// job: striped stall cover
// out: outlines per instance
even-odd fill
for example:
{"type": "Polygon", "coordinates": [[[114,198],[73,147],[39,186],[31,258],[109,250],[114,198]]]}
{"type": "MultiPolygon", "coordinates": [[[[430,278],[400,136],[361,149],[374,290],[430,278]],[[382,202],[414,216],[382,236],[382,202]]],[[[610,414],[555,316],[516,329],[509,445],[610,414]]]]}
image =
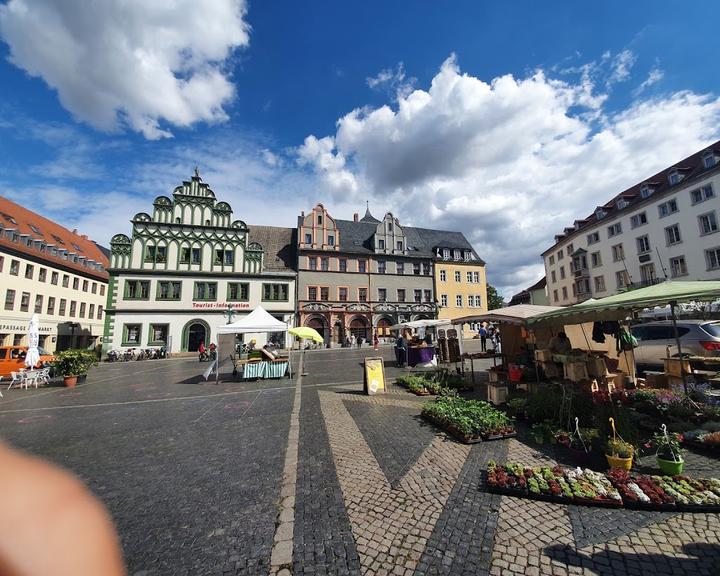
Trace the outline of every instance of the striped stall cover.
{"type": "Polygon", "coordinates": [[[260,378],[265,377],[266,372],[267,368],[267,362],[254,362],[245,364],[244,368],[243,377],[245,379],[260,378]]]}
{"type": "Polygon", "coordinates": [[[282,378],[286,374],[288,367],[288,362],[286,361],[267,362],[267,369],[264,376],[266,378],[282,378]]]}

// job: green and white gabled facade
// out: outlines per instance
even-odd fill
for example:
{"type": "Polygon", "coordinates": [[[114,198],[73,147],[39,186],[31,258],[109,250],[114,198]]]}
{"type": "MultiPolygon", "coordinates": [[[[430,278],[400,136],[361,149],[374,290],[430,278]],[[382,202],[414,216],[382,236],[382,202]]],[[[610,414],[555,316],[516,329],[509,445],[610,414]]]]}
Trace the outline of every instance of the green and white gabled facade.
{"type": "MultiPolygon", "coordinates": [[[[228,307],[233,309],[233,320],[237,320],[260,305],[277,318],[292,324],[295,307],[295,290],[296,272],[293,265],[280,265],[277,251],[285,236],[291,245],[292,229],[265,227],[249,227],[241,220],[234,220],[232,209],[228,203],[217,200],[214,193],[195,171],[195,175],[173,191],[172,197],[158,196],[153,203],[152,214],[141,212],[132,218],[132,235],[116,234],[111,241],[110,273],[105,326],[104,351],[165,346],[171,352],[195,351],[200,338],[206,343],[217,342],[217,327],[227,322],[228,307]],[[255,237],[263,239],[272,238],[272,246],[263,246],[255,237]]],[[[265,336],[252,336],[262,345],[265,336]]]]}

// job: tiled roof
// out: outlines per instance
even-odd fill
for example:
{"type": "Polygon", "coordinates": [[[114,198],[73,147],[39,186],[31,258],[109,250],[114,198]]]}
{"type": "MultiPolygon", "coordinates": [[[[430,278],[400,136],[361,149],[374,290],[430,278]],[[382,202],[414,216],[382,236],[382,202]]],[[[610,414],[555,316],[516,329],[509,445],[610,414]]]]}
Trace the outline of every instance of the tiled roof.
{"type": "MultiPolygon", "coordinates": [[[[475,258],[475,262],[485,263],[477,255],[471,245],[461,232],[445,231],[401,226],[405,235],[407,248],[406,256],[422,258],[435,258],[434,248],[440,247],[447,248],[457,248],[465,250],[471,250],[475,258]]],[[[340,250],[348,253],[369,254],[375,254],[372,244],[372,238],[376,231],[379,221],[372,222],[362,221],[357,222],[353,221],[336,219],[335,222],[339,232],[340,244],[340,250]]]]}
{"type": "Polygon", "coordinates": [[[109,265],[109,260],[96,244],[85,236],[69,230],[58,224],[0,195],[0,228],[4,229],[0,235],[0,245],[45,261],[51,266],[56,265],[70,269],[105,280],[109,279],[106,270],[109,265]],[[102,266],[102,270],[66,259],[60,254],[53,255],[47,250],[41,251],[36,242],[27,243],[27,239],[41,242],[48,246],[53,246],[59,250],[66,250],[68,255],[75,254],[79,257],[94,261],[102,266]],[[19,235],[17,243],[8,236],[8,232],[19,235]]]}
{"type": "Polygon", "coordinates": [[[544,289],[546,285],[546,278],[544,275],[540,280],[533,285],[512,296],[511,300],[509,301],[508,306],[520,304],[531,304],[531,292],[537,290],[544,289]]]}
{"type": "Polygon", "coordinates": [[[297,253],[297,230],[293,228],[249,225],[249,242],[257,242],[262,246],[265,254],[264,261],[264,267],[266,271],[296,273],[297,253]]]}
{"type": "MultiPolygon", "coordinates": [[[[718,170],[720,162],[709,168],[704,168],[703,157],[707,151],[713,151],[717,158],[720,154],[720,140],[711,145],[643,180],[616,195],[606,203],[598,206],[607,213],[600,221],[608,221],[620,214],[625,214],[635,210],[642,204],[652,202],[659,196],[669,193],[695,179],[703,177],[709,172],[718,170]],[[683,180],[672,186],[669,181],[669,174],[675,170],[683,174],[683,180]],[[646,199],[641,197],[640,190],[644,183],[653,189],[653,194],[646,199]],[[617,208],[617,201],[622,198],[629,203],[623,208],[617,208]]],[[[563,232],[555,236],[556,243],[542,253],[544,254],[553,249],[560,243],[590,227],[596,226],[599,221],[594,212],[586,218],[574,221],[581,224],[579,228],[571,227],[565,228],[563,232]]]]}

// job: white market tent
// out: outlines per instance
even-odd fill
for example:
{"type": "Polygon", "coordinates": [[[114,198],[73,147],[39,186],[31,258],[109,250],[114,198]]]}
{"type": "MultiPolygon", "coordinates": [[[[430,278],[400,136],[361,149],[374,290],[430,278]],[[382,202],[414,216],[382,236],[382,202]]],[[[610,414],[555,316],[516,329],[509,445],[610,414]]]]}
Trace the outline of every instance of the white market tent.
{"type": "Polygon", "coordinates": [[[495,309],[481,314],[459,317],[452,320],[452,323],[456,325],[460,324],[480,322],[486,321],[491,322],[518,324],[523,325],[527,319],[542,314],[560,309],[560,307],[525,304],[521,304],[495,309]]]}
{"type": "MultiPolygon", "coordinates": [[[[260,333],[285,332],[289,329],[288,324],[277,319],[270,315],[263,307],[259,306],[248,315],[230,324],[221,325],[217,329],[217,334],[237,334],[260,333]]],[[[218,347],[216,360],[206,372],[206,380],[212,372],[213,365],[215,367],[216,377],[216,382],[219,381],[220,353],[220,343],[218,340],[218,347]]]]}
{"type": "Polygon", "coordinates": [[[395,330],[403,328],[412,328],[410,329],[433,327],[449,326],[452,322],[448,319],[422,319],[420,320],[410,321],[401,323],[391,326],[391,329],[395,330]]]}

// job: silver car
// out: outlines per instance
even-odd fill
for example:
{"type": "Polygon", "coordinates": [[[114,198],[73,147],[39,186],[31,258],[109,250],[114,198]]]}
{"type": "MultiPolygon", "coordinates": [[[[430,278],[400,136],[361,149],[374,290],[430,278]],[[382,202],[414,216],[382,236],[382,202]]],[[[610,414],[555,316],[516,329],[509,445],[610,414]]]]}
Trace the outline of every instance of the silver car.
{"type": "MultiPolygon", "coordinates": [[[[670,356],[677,356],[677,348],[673,326],[671,321],[654,321],[631,326],[631,332],[638,341],[638,346],[635,350],[635,357],[637,365],[652,366],[662,366],[669,347],[670,356]]],[[[694,356],[720,356],[720,321],[696,320],[678,320],[677,324],[682,353],[694,356]]]]}

